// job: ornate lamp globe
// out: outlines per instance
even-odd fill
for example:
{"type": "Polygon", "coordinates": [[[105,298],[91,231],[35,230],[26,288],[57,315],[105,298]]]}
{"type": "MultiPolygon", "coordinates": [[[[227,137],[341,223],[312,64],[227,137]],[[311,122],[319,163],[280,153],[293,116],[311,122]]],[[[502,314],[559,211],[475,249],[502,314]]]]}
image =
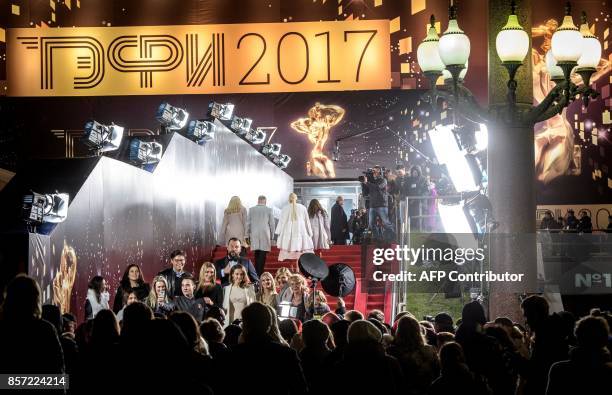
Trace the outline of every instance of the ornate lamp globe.
{"type": "Polygon", "coordinates": [[[418,63],[422,71],[426,74],[431,73],[437,76],[446,68],[440,57],[439,50],[439,38],[435,26],[435,19],[434,15],[431,15],[430,20],[430,26],[427,35],[417,48],[417,57],[418,63]]]}
{"type": "Polygon", "coordinates": [[[507,23],[498,34],[496,38],[496,50],[499,57],[503,63],[522,63],[529,49],[529,37],[519,22],[515,10],[516,6],[514,1],[512,1],[511,9],[512,9],[511,13],[508,17],[507,23]]]}
{"type": "Polygon", "coordinates": [[[589,85],[591,76],[596,70],[597,65],[599,64],[602,52],[601,42],[593,35],[589,29],[585,11],[582,14],[582,23],[580,29],[580,33],[582,34],[583,38],[582,44],[583,50],[582,54],[578,61],[577,71],[581,76],[585,85],[589,85]]]}
{"type": "Polygon", "coordinates": [[[552,36],[552,53],[558,64],[564,71],[567,80],[571,71],[581,56],[583,51],[583,36],[574,24],[571,14],[571,7],[569,1],[566,6],[566,14],[561,25],[552,36]]]}
{"type": "Polygon", "coordinates": [[[546,53],[545,58],[546,68],[550,76],[551,80],[555,82],[559,82],[564,80],[564,73],[561,67],[557,66],[557,60],[555,59],[551,50],[546,53]]]}
{"type": "Polygon", "coordinates": [[[458,76],[460,71],[468,60],[470,52],[470,41],[466,34],[459,28],[457,21],[455,6],[454,5],[449,8],[449,23],[447,29],[439,40],[439,50],[441,59],[453,76],[458,76]]]}

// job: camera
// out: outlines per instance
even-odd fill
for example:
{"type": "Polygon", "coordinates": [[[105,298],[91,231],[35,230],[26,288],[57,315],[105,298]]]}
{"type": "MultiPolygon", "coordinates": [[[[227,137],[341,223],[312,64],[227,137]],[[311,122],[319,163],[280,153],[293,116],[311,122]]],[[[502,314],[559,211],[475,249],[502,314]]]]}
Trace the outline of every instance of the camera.
{"type": "MultiPolygon", "coordinates": [[[[374,182],[375,177],[374,176],[374,168],[369,168],[365,170],[367,171],[362,172],[364,175],[368,183],[370,183],[374,182]]],[[[386,170],[386,168],[384,167],[380,167],[380,177],[381,177],[385,174],[386,170]]],[[[360,179],[361,183],[362,182],[361,179],[360,179]]]]}

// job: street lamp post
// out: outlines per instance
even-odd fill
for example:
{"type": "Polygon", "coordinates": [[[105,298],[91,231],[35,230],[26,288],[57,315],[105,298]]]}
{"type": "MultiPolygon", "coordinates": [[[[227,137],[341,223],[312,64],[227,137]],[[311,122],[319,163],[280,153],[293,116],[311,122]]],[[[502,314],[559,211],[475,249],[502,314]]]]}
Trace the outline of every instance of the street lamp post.
{"type": "MultiPolygon", "coordinates": [[[[551,78],[556,84],[543,101],[536,106],[532,105],[532,89],[530,61],[525,65],[523,73],[519,72],[530,49],[530,38],[519,21],[515,1],[489,0],[489,110],[482,109],[471,93],[462,83],[470,51],[469,39],[457,23],[457,11],[451,0],[448,29],[438,39],[433,14],[427,36],[419,46],[417,52],[419,66],[430,82],[430,89],[423,97],[436,111],[439,99],[445,100],[456,118],[464,122],[485,123],[489,131],[487,192],[493,208],[493,216],[499,225],[490,241],[490,255],[491,269],[495,272],[525,273],[529,281],[518,288],[508,284],[491,284],[489,307],[490,316],[507,315],[520,320],[518,296],[522,291],[536,291],[536,267],[535,214],[534,125],[558,114],[578,97],[582,97],[584,106],[598,94],[588,85],[601,56],[601,43],[590,32],[584,12],[580,29],[574,25],[569,1],[566,6],[563,22],[552,37],[552,48],[546,56],[546,65],[551,78]],[[436,82],[441,75],[449,73],[452,80],[452,89],[436,88],[436,82]],[[577,86],[570,80],[573,69],[583,78],[583,85],[577,86]],[[499,61],[507,73],[498,71],[499,61]],[[510,10],[508,17],[504,19],[504,10],[510,10]]],[[[530,0],[523,0],[522,5],[523,13],[530,13],[530,0]]],[[[521,18],[530,31],[529,18],[521,18]]]]}

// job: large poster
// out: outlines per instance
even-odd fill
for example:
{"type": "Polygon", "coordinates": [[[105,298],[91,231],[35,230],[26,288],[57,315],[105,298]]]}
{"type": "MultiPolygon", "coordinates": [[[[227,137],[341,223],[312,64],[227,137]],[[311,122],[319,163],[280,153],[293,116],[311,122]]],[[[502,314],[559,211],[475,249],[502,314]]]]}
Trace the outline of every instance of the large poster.
{"type": "Polygon", "coordinates": [[[389,22],[385,20],[365,20],[361,21],[248,24],[116,27],[44,29],[34,28],[7,30],[8,96],[103,96],[128,95],[283,92],[384,89],[390,88],[389,22]]]}
{"type": "MultiPolygon", "coordinates": [[[[591,32],[599,39],[603,47],[602,58],[591,80],[592,86],[601,96],[591,101],[585,109],[582,100],[574,101],[558,115],[535,126],[535,147],[537,195],[538,204],[557,204],[612,203],[612,153],[610,80],[611,76],[610,55],[610,6],[604,2],[585,1],[573,1],[573,19],[575,24],[580,24],[579,12],[584,10],[587,15],[591,32]]],[[[532,35],[533,43],[531,58],[533,69],[534,100],[537,105],[554,86],[546,69],[545,56],[551,47],[551,39],[561,20],[563,11],[557,0],[538,1],[538,7],[534,7],[532,35]]],[[[576,84],[582,84],[582,78],[574,72],[571,80],[576,84]]]]}

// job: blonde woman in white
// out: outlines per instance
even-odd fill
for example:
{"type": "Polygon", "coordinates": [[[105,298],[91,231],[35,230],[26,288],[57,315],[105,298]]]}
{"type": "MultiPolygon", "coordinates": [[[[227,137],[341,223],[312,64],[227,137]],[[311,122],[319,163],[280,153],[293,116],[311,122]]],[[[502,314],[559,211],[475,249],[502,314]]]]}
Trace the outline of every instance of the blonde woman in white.
{"type": "Polygon", "coordinates": [[[297,196],[294,192],[289,195],[289,204],[282,209],[280,218],[275,233],[278,234],[277,246],[280,250],[279,257],[279,262],[288,259],[296,260],[304,253],[308,252],[312,253],[314,248],[312,237],[313,233],[307,209],[301,204],[297,203],[297,196]]]}
{"type": "Polygon", "coordinates": [[[237,196],[233,196],[224,212],[223,222],[219,233],[221,238],[220,241],[220,245],[226,245],[230,239],[234,237],[240,240],[242,246],[247,247],[245,239],[246,238],[247,224],[247,210],[242,204],[240,198],[237,196]]]}

